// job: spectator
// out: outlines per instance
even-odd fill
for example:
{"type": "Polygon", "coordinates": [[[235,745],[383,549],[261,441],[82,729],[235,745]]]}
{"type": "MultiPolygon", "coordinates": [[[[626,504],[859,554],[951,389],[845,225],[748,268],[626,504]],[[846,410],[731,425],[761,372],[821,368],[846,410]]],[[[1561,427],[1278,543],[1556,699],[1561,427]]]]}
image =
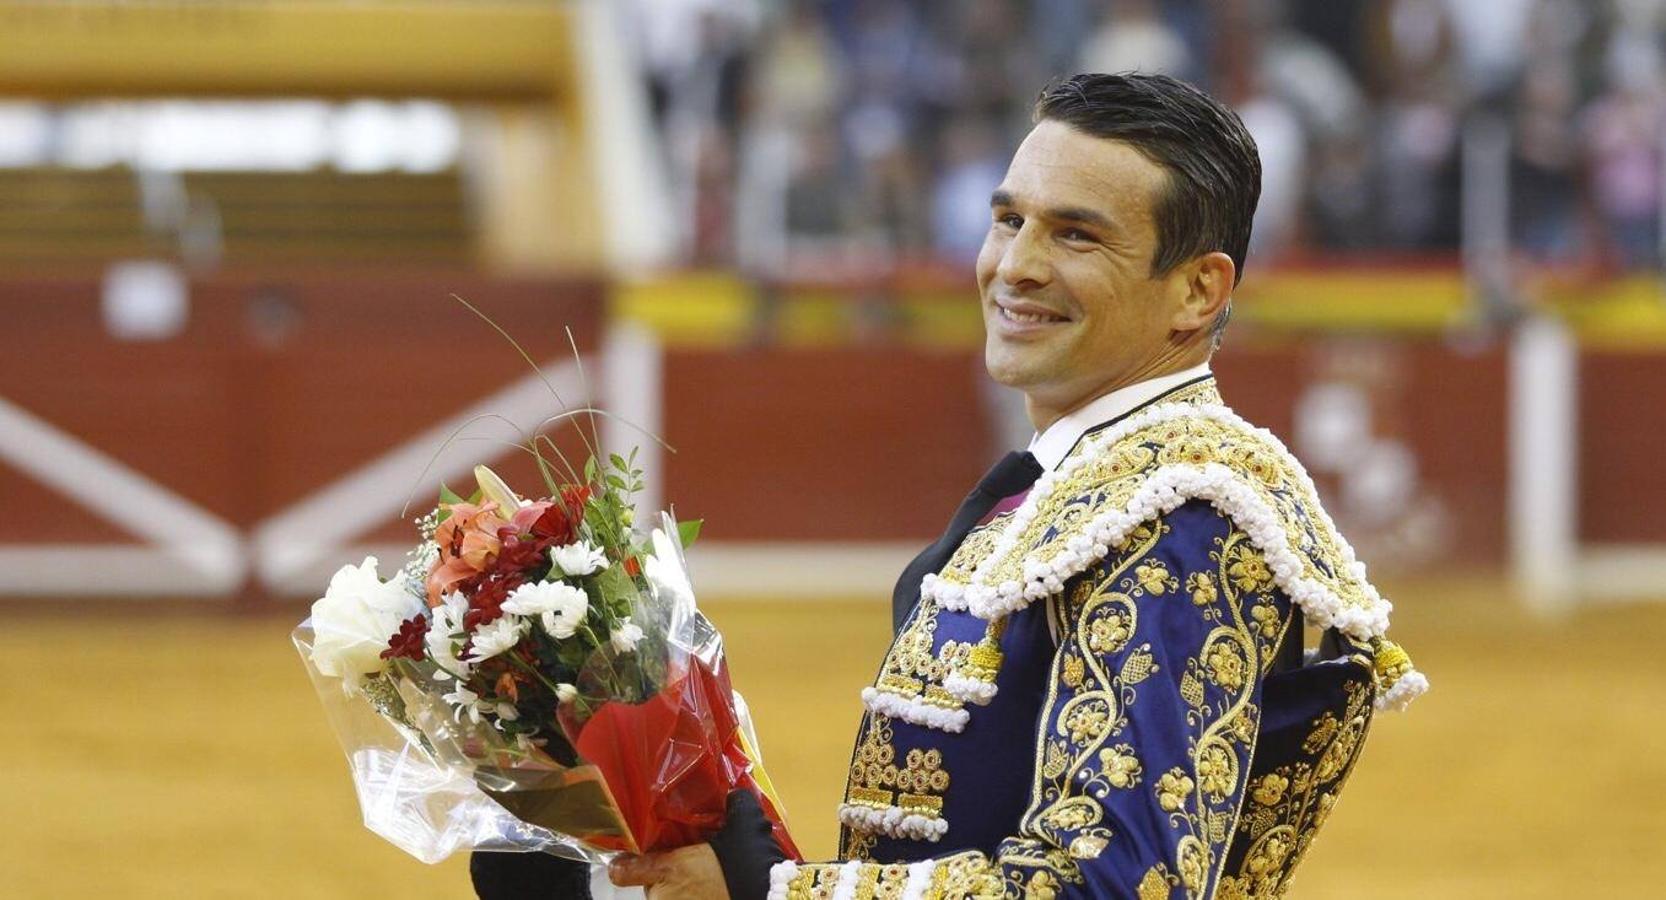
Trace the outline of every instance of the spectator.
{"type": "Polygon", "coordinates": [[[1608,247],[1619,263],[1629,269],[1656,265],[1660,262],[1662,201],[1661,190],[1661,142],[1666,133],[1662,112],[1666,91],[1662,90],[1659,51],[1654,42],[1629,34],[1616,40],[1608,52],[1608,90],[1591,104],[1585,115],[1587,125],[1581,129],[1586,136],[1593,200],[1608,247]]]}
{"type": "Polygon", "coordinates": [[[1113,4],[1097,30],[1088,38],[1079,55],[1077,67],[1079,71],[1118,72],[1135,70],[1191,78],[1193,66],[1192,54],[1179,34],[1163,22],[1156,0],[1120,0],[1113,4]]]}
{"type": "Polygon", "coordinates": [[[1579,261],[1594,247],[1627,267],[1659,265],[1666,93],[1659,59],[1666,0],[1617,0],[1605,5],[1563,0],[1340,0],[1324,6],[1276,0],[630,0],[652,7],[641,15],[644,72],[663,125],[668,164],[687,226],[686,258],[783,278],[790,245],[879,269],[917,252],[960,261],[975,251],[986,228],[986,197],[1035,92],[1049,78],[1075,69],[1161,71],[1198,81],[1236,105],[1261,145],[1265,179],[1254,239],[1261,260],[1304,249],[1457,250],[1464,124],[1480,113],[1503,115],[1510,125],[1510,229],[1517,247],[1551,263],[1579,261]]]}
{"type": "Polygon", "coordinates": [[[997,137],[997,130],[982,119],[968,117],[952,123],[945,140],[943,162],[933,188],[932,203],[933,248],[941,259],[967,264],[976,257],[990,224],[989,197],[1005,175],[1006,148],[997,137]]]}
{"type": "Polygon", "coordinates": [[[1578,227],[1578,147],[1574,130],[1574,82],[1571,64],[1553,59],[1527,68],[1515,96],[1515,117],[1511,164],[1511,229],[1513,242],[1536,260],[1551,263],[1572,263],[1582,249],[1578,227]]]}
{"type": "Polygon", "coordinates": [[[1456,72],[1454,29],[1446,7],[1440,0],[1397,0],[1386,5],[1385,13],[1376,20],[1378,56],[1374,76],[1381,95],[1375,120],[1374,143],[1378,149],[1377,170],[1380,224],[1378,238],[1384,247],[1412,249],[1453,249],[1457,247],[1458,197],[1456,181],[1460,97],[1456,72]]]}

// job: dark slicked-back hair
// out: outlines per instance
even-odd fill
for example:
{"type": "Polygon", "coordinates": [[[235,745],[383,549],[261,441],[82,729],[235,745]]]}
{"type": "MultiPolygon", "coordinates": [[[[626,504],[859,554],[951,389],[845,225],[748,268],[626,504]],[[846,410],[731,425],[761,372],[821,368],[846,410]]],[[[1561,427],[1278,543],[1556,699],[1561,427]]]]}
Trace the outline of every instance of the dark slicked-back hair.
{"type": "Polygon", "coordinates": [[[1261,167],[1255,143],[1236,113],[1190,84],[1158,74],[1125,73],[1121,74],[1081,74],[1050,84],[1039,96],[1034,109],[1035,121],[1056,120],[1087,134],[1126,143],[1168,172],[1168,184],[1153,208],[1157,237],[1152,276],[1163,276],[1179,264],[1204,253],[1220,251],[1231,257],[1241,280],[1261,184],[1261,167]]]}

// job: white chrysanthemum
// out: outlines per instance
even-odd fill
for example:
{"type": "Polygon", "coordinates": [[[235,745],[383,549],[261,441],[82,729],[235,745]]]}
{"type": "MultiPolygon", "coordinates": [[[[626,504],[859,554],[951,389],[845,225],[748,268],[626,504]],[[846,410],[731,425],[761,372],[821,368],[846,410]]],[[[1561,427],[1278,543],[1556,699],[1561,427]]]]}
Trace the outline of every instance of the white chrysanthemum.
{"type": "Polygon", "coordinates": [[[470,662],[477,663],[492,658],[516,646],[524,635],[527,621],[516,616],[505,615],[476,630],[473,635],[470,662]]]}
{"type": "Polygon", "coordinates": [[[444,695],[442,699],[453,707],[455,720],[460,721],[466,714],[473,723],[478,724],[481,720],[482,705],[479,696],[460,682],[454,691],[444,695]]]}
{"type": "Polygon", "coordinates": [[[610,637],[611,645],[618,653],[628,653],[634,651],[638,643],[644,636],[643,631],[628,618],[624,618],[614,629],[610,637]]]}
{"type": "Polygon", "coordinates": [[[466,678],[471,668],[470,663],[459,656],[458,651],[462,642],[463,620],[468,610],[468,601],[456,591],[443,595],[441,605],[433,610],[433,616],[425,641],[429,656],[441,667],[435,674],[436,680],[451,678],[466,678]]]}
{"type": "Polygon", "coordinates": [[[564,704],[569,703],[577,697],[578,693],[576,686],[569,683],[561,683],[556,685],[556,696],[559,703],[564,704]]]}
{"type": "Polygon", "coordinates": [[[559,640],[571,637],[584,620],[588,612],[588,597],[584,590],[563,582],[544,582],[522,585],[511,592],[502,607],[504,612],[516,616],[538,616],[546,633],[559,640]]]}
{"type": "Polygon", "coordinates": [[[563,575],[574,577],[584,576],[607,568],[608,564],[604,551],[600,548],[581,540],[571,544],[550,548],[549,553],[552,562],[563,575]]]}
{"type": "Polygon", "coordinates": [[[420,597],[405,578],[396,576],[392,581],[383,582],[377,572],[377,558],[368,556],[360,566],[345,565],[335,573],[324,596],[312,605],[312,624],[315,634],[311,655],[312,660],[322,674],[353,679],[382,671],[388,663],[379,656],[402,622],[420,613],[425,607],[420,597]]]}

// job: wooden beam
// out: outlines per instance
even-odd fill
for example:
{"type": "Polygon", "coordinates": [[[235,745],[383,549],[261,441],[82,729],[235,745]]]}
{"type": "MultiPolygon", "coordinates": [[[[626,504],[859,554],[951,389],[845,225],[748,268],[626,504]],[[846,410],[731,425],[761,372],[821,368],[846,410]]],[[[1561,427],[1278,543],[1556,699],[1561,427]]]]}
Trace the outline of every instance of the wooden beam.
{"type": "Polygon", "coordinates": [[[571,7],[565,2],[323,2],[316,0],[185,2],[46,2],[0,2],[0,95],[47,99],[162,96],[417,96],[450,99],[533,100],[563,93],[573,69],[571,7]]]}

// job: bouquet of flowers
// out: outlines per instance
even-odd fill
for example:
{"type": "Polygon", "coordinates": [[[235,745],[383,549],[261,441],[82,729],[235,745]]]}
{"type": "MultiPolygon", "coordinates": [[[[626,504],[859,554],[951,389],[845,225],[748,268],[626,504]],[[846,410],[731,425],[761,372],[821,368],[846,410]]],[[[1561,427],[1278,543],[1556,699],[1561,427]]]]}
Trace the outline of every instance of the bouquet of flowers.
{"type": "Polygon", "coordinates": [[[478,490],[467,498],[443,489],[435,510],[418,520],[422,541],[401,570],[384,579],[374,558],[340,568],[293,637],[350,763],[366,826],[423,861],[435,862],[460,849],[543,851],[595,862],[619,851],[641,853],[704,841],[723,824],[726,795],[736,788],[756,791],[783,848],[797,856],[760,760],[742,700],[730,687],[719,634],[697,609],[681,552],[697,535],[699,522],[678,524],[667,514],[646,534],[633,528],[631,495],[643,487],[632,457],[591,458],[572,484],[558,484],[539,459],[551,496],[523,500],[487,467],[475,468],[478,490]]]}

